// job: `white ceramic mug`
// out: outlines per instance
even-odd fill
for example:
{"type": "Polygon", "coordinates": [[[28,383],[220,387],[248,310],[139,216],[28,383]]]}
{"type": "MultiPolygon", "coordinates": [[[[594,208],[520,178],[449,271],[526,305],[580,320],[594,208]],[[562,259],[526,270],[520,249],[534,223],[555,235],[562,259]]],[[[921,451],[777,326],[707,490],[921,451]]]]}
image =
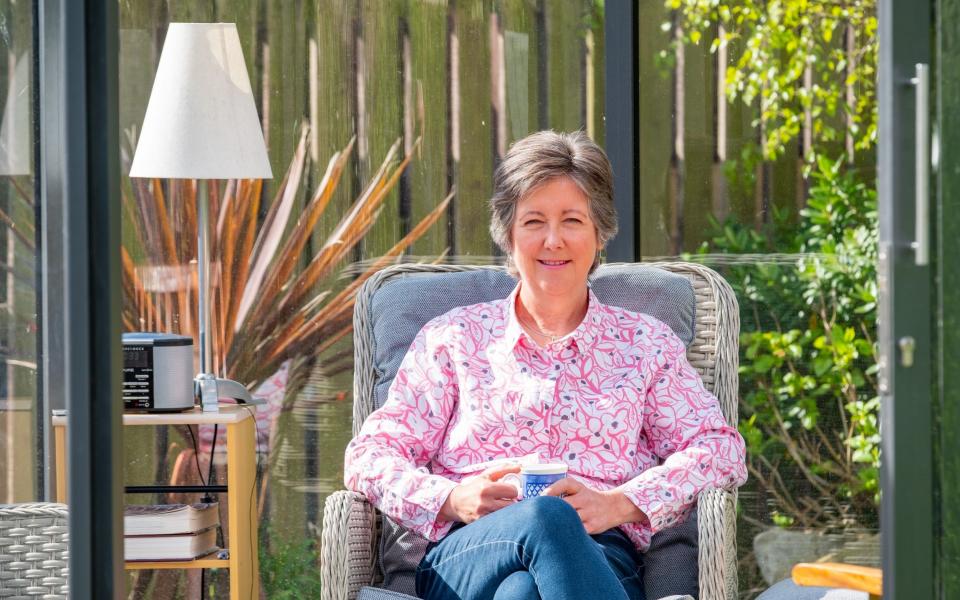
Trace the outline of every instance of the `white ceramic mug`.
{"type": "Polygon", "coordinates": [[[561,463],[543,463],[537,464],[522,465],[520,474],[510,473],[501,478],[500,481],[513,484],[517,488],[520,499],[540,496],[546,488],[557,481],[565,478],[568,470],[568,465],[561,463]]]}

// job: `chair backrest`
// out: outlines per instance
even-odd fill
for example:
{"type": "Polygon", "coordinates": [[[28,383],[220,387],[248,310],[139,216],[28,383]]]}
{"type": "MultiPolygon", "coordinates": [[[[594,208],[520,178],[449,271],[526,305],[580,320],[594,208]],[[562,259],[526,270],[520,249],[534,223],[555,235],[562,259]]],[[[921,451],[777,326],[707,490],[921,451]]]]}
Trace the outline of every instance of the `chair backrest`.
{"type": "Polygon", "coordinates": [[[68,558],[69,554],[67,505],[48,503],[29,503],[31,504],[0,505],[0,597],[22,597],[26,594],[55,600],[68,598],[68,558]]]}
{"type": "MultiPolygon", "coordinates": [[[[402,359],[418,331],[431,319],[457,307],[506,297],[517,283],[502,268],[448,265],[422,265],[402,264],[385,269],[366,282],[359,293],[354,311],[355,370],[354,383],[354,436],[370,412],[381,406],[402,359]]],[[[737,425],[737,337],[739,329],[739,313],[735,297],[726,282],[711,269],[691,263],[603,264],[591,278],[591,285],[601,302],[648,314],[668,324],[687,346],[688,357],[703,379],[708,389],[717,395],[728,422],[737,425]]]]}

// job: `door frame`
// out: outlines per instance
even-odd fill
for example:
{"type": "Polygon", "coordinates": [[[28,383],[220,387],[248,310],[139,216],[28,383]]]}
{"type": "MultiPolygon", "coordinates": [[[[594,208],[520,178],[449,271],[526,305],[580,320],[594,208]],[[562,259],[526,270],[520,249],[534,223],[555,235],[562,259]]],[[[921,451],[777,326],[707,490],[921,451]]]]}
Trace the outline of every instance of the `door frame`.
{"type": "MultiPolygon", "coordinates": [[[[879,108],[878,203],[880,226],[880,262],[878,266],[881,423],[881,514],[884,599],[934,598],[934,465],[932,433],[934,397],[934,364],[937,356],[933,326],[934,305],[933,268],[921,261],[915,224],[923,213],[916,208],[931,199],[917,184],[930,164],[920,159],[925,169],[916,169],[917,153],[925,148],[918,144],[917,133],[930,130],[917,125],[918,106],[928,120],[931,112],[918,103],[917,64],[931,65],[932,31],[932,2],[878,1],[879,38],[878,99],[879,108]]],[[[937,246],[931,245],[932,256],[937,246]]]]}

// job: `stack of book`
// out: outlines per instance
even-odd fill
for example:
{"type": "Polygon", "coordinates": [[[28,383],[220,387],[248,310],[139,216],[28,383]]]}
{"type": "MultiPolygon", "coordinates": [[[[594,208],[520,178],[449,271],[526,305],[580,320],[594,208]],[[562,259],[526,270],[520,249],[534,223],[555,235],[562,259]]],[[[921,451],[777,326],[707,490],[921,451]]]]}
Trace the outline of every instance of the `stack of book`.
{"type": "Polygon", "coordinates": [[[133,505],[125,507],[124,522],[124,555],[126,561],[176,561],[193,560],[217,551],[217,531],[219,524],[218,503],[198,503],[192,505],[180,504],[158,505],[133,505]]]}

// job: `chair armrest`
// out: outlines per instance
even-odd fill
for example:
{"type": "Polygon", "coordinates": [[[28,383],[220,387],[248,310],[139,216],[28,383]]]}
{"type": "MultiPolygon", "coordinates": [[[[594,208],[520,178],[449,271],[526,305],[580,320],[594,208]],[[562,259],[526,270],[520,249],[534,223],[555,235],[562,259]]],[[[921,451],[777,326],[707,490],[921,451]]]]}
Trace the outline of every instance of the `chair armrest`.
{"type": "Polygon", "coordinates": [[[793,582],[801,586],[818,586],[843,588],[866,592],[873,596],[878,597],[882,595],[882,569],[838,563],[824,563],[801,563],[794,566],[791,573],[793,582]]]}
{"type": "Polygon", "coordinates": [[[372,584],[375,571],[376,549],[376,512],[363,495],[354,492],[338,491],[330,495],[325,501],[321,538],[321,600],[354,600],[361,587],[372,584]]]}
{"type": "Polygon", "coordinates": [[[698,512],[699,584],[701,600],[735,600],[738,596],[738,582],[736,564],[736,493],[718,489],[710,489],[701,492],[698,498],[698,512]]]}

